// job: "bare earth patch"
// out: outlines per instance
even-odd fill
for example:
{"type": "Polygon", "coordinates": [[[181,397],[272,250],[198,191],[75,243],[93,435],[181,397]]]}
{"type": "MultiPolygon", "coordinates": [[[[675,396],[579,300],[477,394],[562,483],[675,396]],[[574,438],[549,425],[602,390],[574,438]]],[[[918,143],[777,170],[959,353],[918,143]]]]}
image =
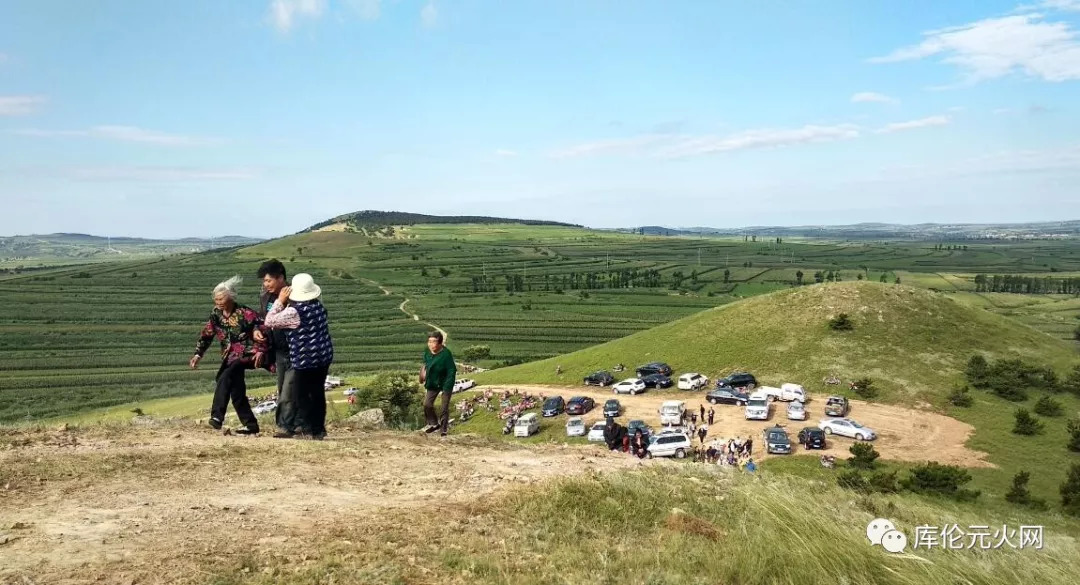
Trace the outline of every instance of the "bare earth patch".
{"type": "MultiPolygon", "coordinates": [[[[995,467],[986,459],[988,454],[967,448],[966,443],[974,430],[974,426],[940,414],[897,406],[869,403],[853,400],[849,417],[879,433],[873,445],[884,459],[919,462],[930,460],[967,467],[995,467]]],[[[704,400],[704,392],[681,391],[676,389],[652,390],[634,396],[614,395],[610,389],[602,390],[591,388],[536,385],[507,385],[503,386],[483,386],[499,392],[506,389],[562,396],[567,399],[579,395],[594,397],[598,408],[584,417],[588,423],[603,417],[600,408],[608,398],[617,397],[626,409],[620,420],[623,424],[632,419],[641,419],[659,429],[659,406],[666,400],[685,400],[689,410],[697,410],[700,405],[715,408],[715,424],[710,428],[706,440],[713,438],[752,437],[758,445],[763,429],[778,423],[785,427],[794,440],[798,430],[806,426],[814,426],[825,417],[823,411],[824,398],[816,395],[807,401],[808,421],[787,420],[785,402],[775,402],[769,421],[745,421],[743,409],[732,405],[711,405],[704,400]]],[[[812,452],[816,454],[826,453],[841,457],[849,456],[848,448],[855,440],[832,435],[827,450],[812,452]]],[[[766,457],[763,449],[755,448],[755,457],[766,457]]]]}

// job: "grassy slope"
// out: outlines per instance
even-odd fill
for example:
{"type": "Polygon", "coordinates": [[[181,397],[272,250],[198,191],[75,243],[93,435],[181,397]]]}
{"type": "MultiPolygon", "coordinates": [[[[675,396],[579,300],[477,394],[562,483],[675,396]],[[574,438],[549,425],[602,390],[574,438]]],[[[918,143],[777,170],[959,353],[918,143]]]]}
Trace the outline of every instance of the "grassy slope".
{"type": "Polygon", "coordinates": [[[869,375],[888,400],[903,402],[922,400],[939,403],[941,395],[959,378],[963,365],[975,350],[992,357],[1018,356],[1066,370],[1077,357],[1071,345],[1003,317],[956,302],[943,295],[910,287],[864,282],[847,282],[803,287],[748,299],[710,310],[613,341],[556,358],[480,374],[476,379],[486,383],[539,382],[554,383],[578,383],[584,374],[622,362],[631,367],[652,360],[668,361],[677,372],[698,371],[714,377],[736,370],[752,371],[764,383],[799,382],[814,390],[824,390],[821,379],[832,372],[847,380],[869,375]],[[855,321],[854,331],[833,333],[827,327],[828,319],[841,312],[847,312],[855,321]],[[560,364],[565,374],[557,378],[555,367],[560,364]]]}

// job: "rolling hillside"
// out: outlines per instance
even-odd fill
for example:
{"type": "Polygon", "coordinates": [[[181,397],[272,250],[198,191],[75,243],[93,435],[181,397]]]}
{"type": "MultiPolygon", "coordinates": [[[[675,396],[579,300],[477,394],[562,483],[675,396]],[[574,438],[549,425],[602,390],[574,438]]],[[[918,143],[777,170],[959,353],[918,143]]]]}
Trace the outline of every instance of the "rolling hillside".
{"type": "Polygon", "coordinates": [[[990,357],[1021,357],[1065,371],[1078,356],[1072,346],[1010,319],[958,303],[941,294],[909,287],[858,281],[806,286],[756,297],[709,310],[620,339],[555,358],[485,373],[480,379],[484,383],[539,382],[572,384],[591,371],[610,368],[621,361],[629,368],[653,360],[668,361],[677,372],[699,371],[713,378],[735,370],[750,370],[764,383],[800,382],[813,390],[823,390],[822,378],[833,373],[846,381],[868,375],[884,395],[898,402],[933,401],[960,379],[961,368],[976,348],[990,357]],[[829,319],[842,312],[849,314],[855,323],[854,331],[836,332],[826,327],[829,319]],[[564,371],[561,377],[554,374],[557,364],[564,371]]]}

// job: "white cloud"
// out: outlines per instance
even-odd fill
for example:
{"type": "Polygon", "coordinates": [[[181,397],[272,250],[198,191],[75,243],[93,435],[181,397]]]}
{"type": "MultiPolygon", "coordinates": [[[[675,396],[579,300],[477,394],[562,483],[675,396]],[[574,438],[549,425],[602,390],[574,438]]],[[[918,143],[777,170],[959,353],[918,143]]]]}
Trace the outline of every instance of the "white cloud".
{"type": "Polygon", "coordinates": [[[793,129],[754,129],[727,135],[709,135],[697,136],[658,134],[649,134],[624,138],[589,142],[554,151],[551,156],[557,158],[575,158],[598,155],[642,155],[656,158],[675,159],[718,153],[753,149],[772,148],[856,138],[860,135],[859,127],[849,123],[831,126],[810,125],[793,129]]]}
{"type": "Polygon", "coordinates": [[[42,105],[47,101],[43,96],[16,95],[14,96],[0,96],[0,116],[20,116],[32,114],[42,105]]]}
{"type": "Polygon", "coordinates": [[[364,20],[377,20],[381,14],[380,0],[347,0],[348,3],[357,14],[364,20]]]}
{"type": "Polygon", "coordinates": [[[1051,10],[1057,10],[1067,12],[1080,12],[1080,0],[1044,0],[1037,5],[1037,8],[1043,8],[1051,10]]]}
{"type": "Polygon", "coordinates": [[[516,151],[508,149],[498,149],[494,151],[496,156],[505,157],[516,157],[519,153],[516,151]]]}
{"type": "Polygon", "coordinates": [[[321,17],[325,10],[327,0],[273,0],[269,7],[269,17],[273,26],[283,33],[289,32],[295,25],[297,20],[301,18],[317,19],[321,17]]]}
{"type": "Polygon", "coordinates": [[[215,139],[172,134],[148,130],[132,126],[103,125],[84,130],[52,130],[30,129],[16,130],[15,133],[21,135],[47,138],[66,137],[78,137],[93,138],[116,141],[152,144],[166,146],[192,146],[207,145],[219,142],[215,139]]]}
{"type": "Polygon", "coordinates": [[[422,25],[429,28],[435,26],[438,20],[438,9],[433,0],[429,0],[422,9],[420,14],[422,25]]]}
{"type": "Polygon", "coordinates": [[[261,175],[256,169],[242,168],[192,167],[168,166],[100,166],[98,167],[80,167],[68,169],[64,174],[72,179],[82,181],[155,182],[222,181],[253,180],[261,175]]]}
{"type": "Polygon", "coordinates": [[[1052,82],[1080,79],[1080,45],[1076,31],[1067,22],[1045,22],[1043,14],[1031,13],[987,19],[961,26],[927,32],[923,41],[916,45],[900,48],[885,56],[869,59],[873,63],[889,63],[922,59],[940,55],[942,62],[958,67],[964,74],[966,83],[974,83],[1018,73],[1052,82]]]}
{"type": "Polygon", "coordinates": [[[853,95],[850,99],[851,102],[856,103],[898,103],[897,99],[875,92],[860,92],[853,95]]]}
{"type": "Polygon", "coordinates": [[[946,125],[951,121],[949,117],[942,115],[937,115],[915,120],[908,121],[889,124],[877,130],[876,133],[890,133],[914,129],[946,125]]]}

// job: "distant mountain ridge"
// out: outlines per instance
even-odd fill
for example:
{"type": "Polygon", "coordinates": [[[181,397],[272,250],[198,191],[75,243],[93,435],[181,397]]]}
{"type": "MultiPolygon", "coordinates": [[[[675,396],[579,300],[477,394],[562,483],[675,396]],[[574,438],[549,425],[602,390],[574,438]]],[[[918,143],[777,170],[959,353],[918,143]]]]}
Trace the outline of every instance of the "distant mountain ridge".
{"type": "Polygon", "coordinates": [[[336,224],[344,223],[356,226],[380,226],[430,224],[468,224],[473,223],[484,224],[507,223],[541,226],[584,227],[580,225],[553,221],[516,219],[482,216],[438,216],[403,212],[368,210],[363,210],[338,216],[311,226],[301,233],[313,231],[336,224]]]}
{"type": "Polygon", "coordinates": [[[1044,222],[962,224],[956,223],[895,224],[871,222],[845,225],[751,226],[735,228],[643,226],[632,228],[621,228],[614,231],[641,233],[645,235],[679,236],[694,235],[720,235],[782,237],[870,238],[934,239],[948,238],[971,239],[996,238],[1017,238],[1080,237],[1080,220],[1044,222]]]}
{"type": "Polygon", "coordinates": [[[110,241],[115,244],[157,244],[180,243],[188,244],[213,243],[249,244],[264,241],[263,239],[234,235],[230,235],[212,238],[205,238],[191,237],[172,239],[163,239],[128,237],[122,236],[114,237],[75,233],[54,233],[52,234],[35,234],[8,236],[0,236],[0,242],[11,240],[28,240],[49,241],[59,243],[82,243],[86,244],[97,243],[106,244],[110,241]]]}

